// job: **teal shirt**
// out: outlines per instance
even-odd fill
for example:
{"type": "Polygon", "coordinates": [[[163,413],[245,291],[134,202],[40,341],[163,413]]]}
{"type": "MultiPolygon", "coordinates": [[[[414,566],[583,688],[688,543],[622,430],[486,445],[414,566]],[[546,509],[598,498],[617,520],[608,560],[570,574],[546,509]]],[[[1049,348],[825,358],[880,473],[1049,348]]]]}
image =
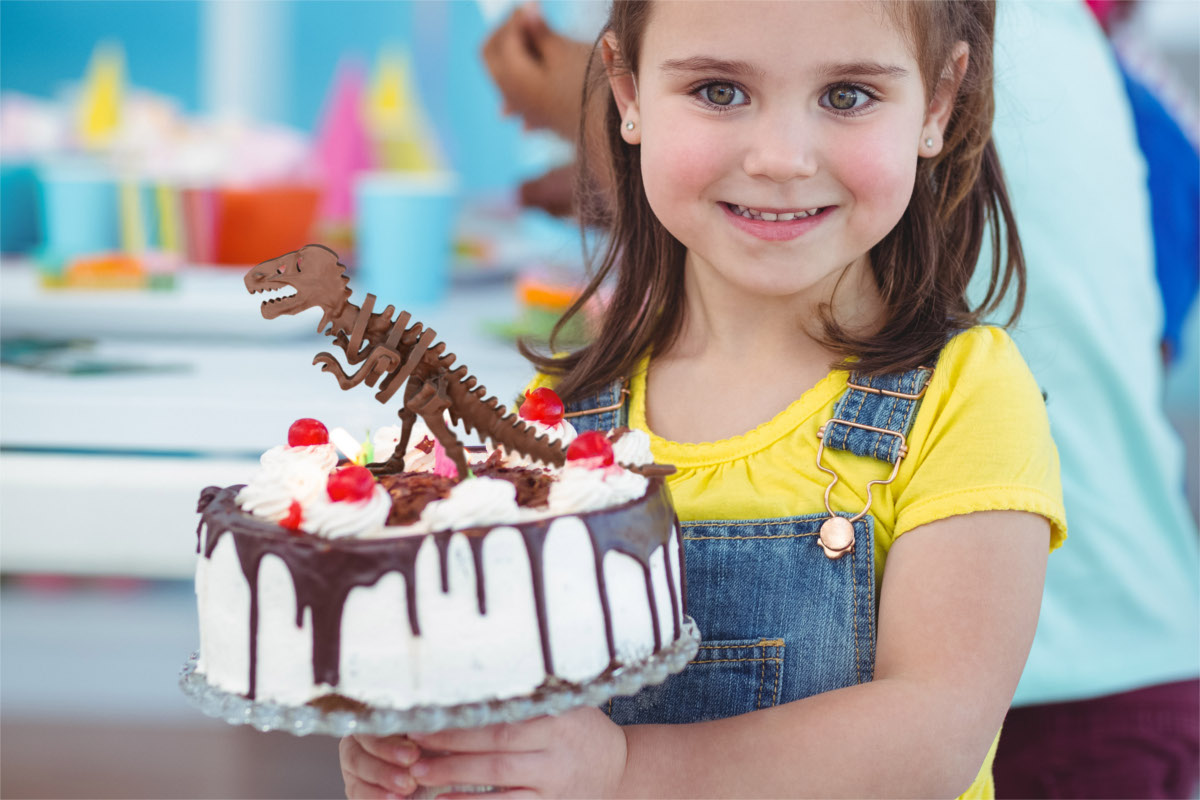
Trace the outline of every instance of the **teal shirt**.
{"type": "MultiPolygon", "coordinates": [[[[1183,450],[1162,409],[1164,377],[1159,351],[1163,312],[1155,276],[1145,168],[1121,81],[1108,44],[1083,3],[1001,3],[998,13],[995,62],[997,106],[994,131],[1026,257],[1028,285],[1025,308],[1013,336],[1048,398],[1047,407],[1059,453],[1070,538],[1050,559],[1040,620],[1032,651],[1013,704],[1017,705],[1080,699],[1196,676],[1200,671],[1200,561],[1195,524],[1185,503],[1183,450]]],[[[987,252],[976,280],[986,278],[987,252]]]]}

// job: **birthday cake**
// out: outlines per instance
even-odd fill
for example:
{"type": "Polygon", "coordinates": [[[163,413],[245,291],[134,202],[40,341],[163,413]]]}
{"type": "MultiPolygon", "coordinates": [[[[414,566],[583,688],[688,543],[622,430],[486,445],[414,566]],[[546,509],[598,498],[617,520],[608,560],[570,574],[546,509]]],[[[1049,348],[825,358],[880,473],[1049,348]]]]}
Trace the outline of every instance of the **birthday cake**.
{"type": "MultiPolygon", "coordinates": [[[[537,696],[540,691],[583,683],[654,657],[681,637],[684,624],[684,571],[679,529],[662,477],[672,470],[652,463],[647,436],[639,431],[589,432],[575,436],[554,393],[542,389],[527,395],[519,416],[501,411],[493,398],[474,407],[454,392],[454,385],[475,384],[463,371],[422,370],[419,360],[447,359],[418,323],[408,328],[407,315],[373,326],[370,294],[363,308],[324,304],[322,327],[360,368],[358,380],[394,390],[408,379],[400,426],[376,433],[374,451],[339,455],[322,423],[300,419],[289,429],[288,444],[270,449],[246,486],[208,487],[200,494],[196,584],[201,643],[196,670],[212,687],[259,701],[336,708],[415,708],[537,696]],[[478,433],[485,447],[461,447],[447,422],[478,433]]],[[[263,274],[278,283],[312,246],[252,269],[245,280],[253,292],[263,274]]],[[[306,258],[305,276],[321,271],[306,258]]]]}

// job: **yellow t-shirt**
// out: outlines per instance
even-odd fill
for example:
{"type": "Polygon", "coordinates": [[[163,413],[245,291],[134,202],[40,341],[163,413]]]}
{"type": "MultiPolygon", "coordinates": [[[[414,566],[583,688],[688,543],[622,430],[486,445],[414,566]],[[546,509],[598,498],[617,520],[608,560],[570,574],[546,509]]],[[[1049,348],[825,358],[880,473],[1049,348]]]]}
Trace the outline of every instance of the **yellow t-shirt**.
{"type": "MultiPolygon", "coordinates": [[[[892,484],[874,487],[870,512],[874,519],[876,577],[881,578],[890,548],[897,537],[926,523],[953,516],[984,510],[1017,510],[1040,514],[1051,522],[1050,550],[1059,546],[1067,535],[1058,460],[1040,390],[1010,337],[1000,328],[977,327],[957,335],[943,350],[907,439],[908,451],[892,484]]],[[[831,477],[817,468],[818,429],[831,418],[834,405],[846,389],[848,373],[840,369],[829,374],[775,417],[740,436],[708,443],[678,443],[658,437],[647,427],[645,406],[647,358],[643,359],[630,377],[629,427],[648,431],[655,460],[678,469],[667,481],[676,510],[682,521],[764,519],[824,512],[823,495],[831,477]]],[[[891,464],[827,448],[821,460],[840,476],[829,500],[833,510],[857,513],[865,506],[867,481],[887,479],[891,464]]],[[[995,741],[977,778],[963,798],[994,797],[991,770],[995,741]]],[[[550,384],[542,375],[533,385],[550,384]]]]}

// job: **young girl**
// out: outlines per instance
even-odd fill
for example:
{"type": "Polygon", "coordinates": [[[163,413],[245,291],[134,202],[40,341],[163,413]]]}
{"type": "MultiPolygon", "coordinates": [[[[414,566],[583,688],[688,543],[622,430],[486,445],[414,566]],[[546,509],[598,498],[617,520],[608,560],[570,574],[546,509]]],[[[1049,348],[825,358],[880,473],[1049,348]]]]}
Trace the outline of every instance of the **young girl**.
{"type": "Polygon", "coordinates": [[[518,724],[407,737],[345,739],[340,753],[349,796],[404,795],[423,785],[478,784],[509,787],[504,796],[991,796],[994,744],[1033,637],[1047,555],[1065,536],[1057,460],[1039,390],[1005,332],[975,323],[1024,279],[1021,253],[990,134],[992,3],[937,3],[617,2],[600,44],[612,94],[606,125],[611,161],[610,241],[589,294],[611,275],[615,293],[596,342],[563,358],[533,358],[585,430],[626,424],[649,431],[656,460],[678,467],[668,483],[684,530],[689,610],[704,637],[699,654],[684,672],[629,699],[518,724]],[[990,219],[995,233],[992,290],[984,308],[970,309],[964,295],[990,219]]]}

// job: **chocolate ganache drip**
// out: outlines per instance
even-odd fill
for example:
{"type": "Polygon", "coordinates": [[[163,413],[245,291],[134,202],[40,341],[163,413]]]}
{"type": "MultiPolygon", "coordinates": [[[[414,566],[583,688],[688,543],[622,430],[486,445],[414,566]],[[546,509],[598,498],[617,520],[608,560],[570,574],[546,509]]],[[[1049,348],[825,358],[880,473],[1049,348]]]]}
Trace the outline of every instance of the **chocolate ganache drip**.
{"type": "MultiPolygon", "coordinates": [[[[240,485],[225,488],[207,487],[200,495],[197,552],[210,559],[222,535],[232,535],[239,562],[250,590],[249,659],[249,698],[255,698],[257,673],[258,577],[261,561],[267,553],[279,557],[289,571],[296,591],[297,627],[302,626],[304,609],[312,610],[312,653],[314,682],[336,686],[339,681],[341,619],[345,602],[352,588],[373,585],[389,572],[399,572],[404,578],[411,634],[420,636],[416,566],[417,553],[427,537],[433,537],[439,555],[441,591],[448,591],[449,540],[454,533],[464,533],[470,542],[475,570],[479,611],[486,615],[485,581],[482,548],[489,529],[483,528],[381,539],[326,539],[306,534],[292,534],[277,525],[246,514],[236,504],[240,485]]],[[[580,514],[593,544],[596,573],[611,669],[620,666],[616,657],[611,610],[603,568],[604,555],[613,550],[637,559],[643,570],[657,651],[663,646],[650,564],[652,552],[663,547],[667,586],[672,605],[673,642],[681,633],[684,585],[676,587],[666,549],[672,531],[679,529],[662,478],[651,478],[647,496],[615,508],[580,514]]],[[[512,525],[522,534],[530,560],[533,595],[547,680],[554,677],[546,603],[543,552],[552,519],[512,525]]],[[[682,541],[676,558],[682,578],[682,541]]]]}

